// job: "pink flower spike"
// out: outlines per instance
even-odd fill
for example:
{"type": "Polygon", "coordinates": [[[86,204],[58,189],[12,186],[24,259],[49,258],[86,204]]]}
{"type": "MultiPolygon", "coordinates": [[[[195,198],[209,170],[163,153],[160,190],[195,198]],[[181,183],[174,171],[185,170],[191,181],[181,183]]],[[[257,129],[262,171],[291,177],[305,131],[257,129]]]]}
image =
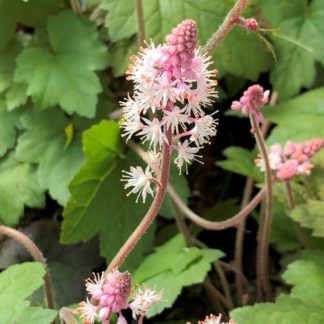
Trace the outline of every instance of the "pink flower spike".
{"type": "Polygon", "coordinates": [[[288,160],[278,166],[278,169],[276,175],[278,179],[285,180],[289,180],[298,173],[298,161],[294,160],[288,160]]]}
{"type": "Polygon", "coordinates": [[[263,122],[264,117],[260,111],[261,108],[268,102],[269,98],[270,91],[268,90],[264,91],[260,85],[256,84],[249,87],[243,94],[239,101],[233,101],[231,108],[234,110],[241,110],[242,114],[247,115],[251,114],[255,116],[258,122],[263,122]]]}

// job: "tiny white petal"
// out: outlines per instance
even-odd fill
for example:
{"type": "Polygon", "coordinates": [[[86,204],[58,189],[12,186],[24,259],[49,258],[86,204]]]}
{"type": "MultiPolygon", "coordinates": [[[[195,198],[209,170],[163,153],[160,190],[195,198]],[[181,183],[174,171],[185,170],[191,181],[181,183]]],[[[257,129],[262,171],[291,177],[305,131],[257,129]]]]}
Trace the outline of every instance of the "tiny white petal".
{"type": "Polygon", "coordinates": [[[146,199],[147,194],[154,195],[151,186],[151,181],[153,178],[152,174],[148,165],[146,168],[144,173],[144,170],[139,166],[135,167],[137,168],[131,166],[130,171],[122,171],[124,172],[123,177],[120,181],[125,181],[126,183],[123,188],[127,189],[133,187],[131,191],[127,194],[135,193],[134,194],[138,193],[138,195],[136,201],[137,202],[141,194],[143,201],[144,204],[146,199]]]}

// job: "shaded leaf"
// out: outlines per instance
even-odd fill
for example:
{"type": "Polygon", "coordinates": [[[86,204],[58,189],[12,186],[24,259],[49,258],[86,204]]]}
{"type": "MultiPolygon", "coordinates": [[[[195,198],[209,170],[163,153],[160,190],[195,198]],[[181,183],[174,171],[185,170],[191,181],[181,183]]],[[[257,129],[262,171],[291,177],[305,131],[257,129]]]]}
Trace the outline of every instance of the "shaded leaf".
{"type": "MultiPolygon", "coordinates": [[[[130,155],[121,158],[120,130],[117,123],[110,121],[104,121],[83,133],[83,146],[86,157],[86,162],[70,184],[71,197],[64,212],[64,220],[61,241],[66,244],[74,243],[88,240],[99,232],[101,253],[109,262],[137,225],[147,211],[148,206],[141,203],[135,204],[135,197],[126,198],[126,193],[120,180],[123,170],[129,169],[130,163],[136,159],[130,155]]],[[[153,234],[149,231],[127,260],[125,267],[132,267],[140,262],[141,253],[150,248],[153,234]]]]}
{"type": "Polygon", "coordinates": [[[324,18],[324,3],[320,0],[309,1],[303,0],[295,1],[293,4],[286,1],[275,0],[273,1],[263,1],[263,12],[273,26],[280,29],[280,32],[272,37],[275,49],[278,56],[278,63],[274,68],[271,75],[271,80],[281,99],[286,99],[298,93],[302,87],[309,88],[313,83],[315,76],[315,60],[319,60],[323,64],[324,28],[322,22],[324,18]]]}
{"type": "Polygon", "coordinates": [[[107,56],[106,49],[103,45],[97,38],[97,32],[94,24],[89,21],[84,17],[77,17],[70,11],[65,11],[56,16],[51,16],[48,20],[48,30],[50,43],[52,51],[46,50],[40,47],[35,47],[25,48],[17,59],[17,68],[15,74],[15,81],[27,83],[27,94],[31,96],[40,109],[45,109],[59,104],[68,114],[76,113],[83,116],[90,117],[94,117],[98,100],[97,95],[102,89],[98,77],[94,71],[102,69],[107,65],[107,56]],[[69,29],[69,33],[65,32],[69,29]]]}
{"type": "Polygon", "coordinates": [[[324,237],[324,201],[314,200],[308,200],[306,204],[299,205],[290,212],[290,217],[305,227],[313,230],[312,235],[318,237],[324,237]]]}
{"type": "Polygon", "coordinates": [[[258,182],[263,180],[263,176],[260,170],[256,166],[254,162],[256,155],[253,151],[249,151],[246,149],[239,147],[232,146],[227,148],[222,152],[226,156],[227,160],[221,161],[216,162],[216,164],[224,169],[253,179],[258,182]]]}
{"type": "MultiPolygon", "coordinates": [[[[205,0],[197,2],[196,0],[144,0],[143,4],[146,38],[148,40],[152,39],[156,44],[164,42],[165,36],[170,33],[172,29],[184,19],[193,19],[197,22],[199,42],[203,45],[215,31],[226,15],[228,11],[233,5],[233,1],[229,0],[205,0]]],[[[271,62],[271,58],[255,35],[246,32],[242,28],[238,27],[233,30],[229,36],[219,48],[215,52],[215,56],[217,65],[221,65],[220,71],[228,72],[254,80],[258,77],[259,73],[268,69],[271,62]]],[[[116,41],[124,38],[128,38],[137,33],[136,14],[136,4],[134,0],[130,1],[104,0],[101,5],[108,10],[108,14],[106,18],[106,24],[112,40],[116,41]],[[127,1],[127,5],[123,4],[127,1]]],[[[116,63],[116,67],[120,70],[120,64],[116,63]]],[[[120,72],[125,71],[126,63],[124,67],[120,72]]],[[[124,42],[124,47],[128,44],[124,42]]]]}
{"type": "Polygon", "coordinates": [[[0,98],[0,156],[1,156],[5,155],[7,151],[15,146],[16,140],[16,128],[19,124],[19,120],[20,112],[14,111],[16,112],[8,112],[6,109],[4,101],[3,102],[0,98]]]}
{"type": "Polygon", "coordinates": [[[183,287],[202,282],[210,268],[210,262],[218,259],[224,255],[220,250],[202,250],[195,247],[187,248],[182,236],[179,234],[163,245],[157,248],[155,252],[145,258],[145,259],[137,269],[133,275],[133,281],[135,284],[140,283],[144,283],[151,287],[155,287],[156,290],[164,289],[163,300],[150,308],[148,315],[150,317],[159,313],[164,309],[171,306],[181,292],[183,287]]]}
{"type": "Polygon", "coordinates": [[[289,284],[293,285],[291,295],[295,297],[303,300],[310,301],[315,305],[323,305],[324,297],[324,252],[320,250],[303,251],[302,260],[297,260],[288,265],[287,270],[283,273],[282,278],[289,284]]]}
{"type": "Polygon", "coordinates": [[[40,187],[37,178],[35,167],[28,163],[22,163],[15,158],[12,153],[0,162],[0,203],[1,207],[0,212],[0,217],[5,224],[12,226],[17,224],[24,211],[24,206],[40,208],[44,206],[44,196],[43,191],[40,187]]]}
{"type": "Polygon", "coordinates": [[[324,319],[324,308],[314,304],[309,301],[307,302],[300,299],[285,295],[283,295],[276,299],[276,303],[262,303],[235,309],[229,315],[239,324],[271,324],[275,323],[294,324],[298,323],[300,324],[321,323],[324,319]],[[316,317],[318,321],[312,322],[316,317]]]}
{"type": "Polygon", "coordinates": [[[28,111],[21,118],[23,127],[26,131],[19,138],[16,150],[16,155],[19,160],[32,163],[38,163],[37,175],[39,183],[44,190],[49,190],[50,195],[62,205],[66,204],[70,196],[68,186],[70,182],[80,168],[84,160],[81,143],[81,133],[84,127],[79,120],[71,119],[75,124],[77,131],[70,140],[71,144],[66,147],[68,138],[65,130],[72,121],[66,117],[62,111],[56,109],[44,112],[28,111]]]}
{"type": "Polygon", "coordinates": [[[323,126],[324,110],[323,104],[324,96],[324,88],[319,88],[307,92],[295,98],[264,110],[265,117],[278,125],[272,132],[267,142],[271,143],[281,143],[283,144],[288,140],[299,142],[307,140],[316,137],[324,137],[324,130],[323,126]]]}

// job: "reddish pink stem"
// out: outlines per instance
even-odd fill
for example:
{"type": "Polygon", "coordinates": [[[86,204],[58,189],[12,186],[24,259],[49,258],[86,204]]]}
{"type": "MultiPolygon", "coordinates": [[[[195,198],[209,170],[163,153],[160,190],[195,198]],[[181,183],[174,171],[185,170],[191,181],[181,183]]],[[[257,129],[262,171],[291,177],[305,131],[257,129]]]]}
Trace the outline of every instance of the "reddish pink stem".
{"type": "MultiPolygon", "coordinates": [[[[165,196],[169,175],[170,164],[171,154],[171,146],[165,142],[163,145],[162,158],[162,162],[161,173],[159,181],[161,185],[158,189],[155,197],[150,208],[138,226],[127,240],[113,259],[107,268],[106,273],[110,272],[112,269],[120,267],[126,258],[131,252],[145,233],[154,220],[163,202],[165,196]]],[[[172,140],[172,133],[170,127],[166,132],[166,136],[169,144],[172,140]]]]}

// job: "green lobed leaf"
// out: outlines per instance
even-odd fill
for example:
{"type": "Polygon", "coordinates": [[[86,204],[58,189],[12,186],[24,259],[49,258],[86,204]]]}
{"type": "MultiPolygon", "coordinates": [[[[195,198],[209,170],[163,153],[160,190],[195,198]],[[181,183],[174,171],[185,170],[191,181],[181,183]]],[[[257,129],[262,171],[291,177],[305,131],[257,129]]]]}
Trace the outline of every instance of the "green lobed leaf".
{"type": "Polygon", "coordinates": [[[13,112],[9,112],[6,110],[6,106],[4,102],[0,98],[0,153],[0,157],[6,154],[7,151],[15,146],[16,138],[16,128],[19,124],[19,120],[20,112],[17,111],[13,112]]]}
{"type": "Polygon", "coordinates": [[[13,40],[13,41],[8,42],[4,48],[0,48],[0,93],[4,92],[6,90],[12,86],[13,82],[13,78],[15,66],[15,61],[18,55],[21,51],[21,47],[19,43],[17,41],[13,40]]]}
{"type": "Polygon", "coordinates": [[[324,320],[324,307],[315,305],[309,301],[304,301],[300,299],[285,295],[281,295],[276,301],[275,303],[262,303],[235,309],[229,315],[239,324],[271,324],[275,323],[294,324],[309,324],[322,323],[324,320]]]}
{"type": "Polygon", "coordinates": [[[262,181],[263,177],[262,173],[256,166],[254,162],[256,155],[253,151],[249,151],[246,149],[239,147],[232,146],[227,148],[223,152],[227,159],[228,160],[220,161],[216,162],[216,164],[224,169],[253,179],[258,182],[258,181],[262,181]]]}
{"type": "Polygon", "coordinates": [[[57,109],[44,112],[28,111],[21,117],[22,125],[26,131],[19,137],[16,149],[16,155],[18,159],[25,162],[36,163],[38,164],[37,174],[39,183],[44,190],[49,190],[50,195],[62,205],[66,204],[70,196],[68,185],[80,168],[84,160],[81,143],[81,134],[84,127],[79,120],[67,118],[61,110],[57,109]],[[71,134],[66,134],[70,126],[71,134]]]}
{"type": "Polygon", "coordinates": [[[0,322],[4,324],[15,323],[22,323],[31,324],[36,322],[42,324],[48,324],[52,322],[56,316],[56,311],[42,308],[40,307],[29,307],[29,302],[25,299],[33,293],[37,289],[43,285],[43,277],[45,273],[44,267],[42,264],[34,262],[27,262],[22,264],[12,266],[0,273],[0,322]]]}
{"type": "Polygon", "coordinates": [[[6,224],[12,226],[17,224],[24,211],[24,206],[42,208],[45,202],[43,191],[40,187],[37,179],[36,168],[28,163],[23,163],[19,161],[11,154],[9,154],[0,163],[0,203],[1,207],[0,212],[0,219],[6,224]]]}
{"type": "Polygon", "coordinates": [[[324,252],[320,250],[311,250],[303,252],[301,260],[295,261],[288,265],[287,270],[283,273],[282,278],[289,284],[293,285],[291,295],[302,300],[311,301],[315,305],[323,305],[324,297],[324,252]]]}
{"type": "MultiPolygon", "coordinates": [[[[132,155],[121,157],[120,131],[117,122],[103,121],[84,132],[83,141],[83,146],[86,157],[86,162],[70,184],[71,197],[64,212],[64,219],[61,237],[61,241],[66,244],[75,243],[81,241],[86,241],[98,233],[100,238],[100,252],[109,262],[132,232],[146,213],[148,206],[140,202],[136,204],[134,196],[127,198],[121,180],[122,170],[128,170],[131,163],[137,162],[132,155]]],[[[152,241],[152,233],[149,231],[127,260],[125,266],[132,267],[140,262],[140,258],[145,250],[150,248],[152,241]]]]}
{"type": "Polygon", "coordinates": [[[298,93],[302,87],[309,88],[313,83],[315,76],[315,60],[319,60],[323,64],[324,28],[322,22],[324,18],[324,3],[320,0],[309,1],[303,0],[295,1],[293,4],[286,1],[275,0],[273,1],[263,1],[263,12],[273,27],[281,29],[272,37],[278,59],[278,63],[274,68],[271,75],[271,81],[276,91],[278,92],[280,99],[286,99],[298,93]]]}
{"type": "Polygon", "coordinates": [[[292,210],[289,214],[291,218],[299,223],[304,227],[312,229],[312,235],[316,237],[324,237],[324,212],[323,214],[324,206],[324,201],[316,200],[309,199],[306,204],[299,205],[292,210]]]}
{"type": "MultiPolygon", "coordinates": [[[[143,9],[145,24],[146,40],[152,39],[156,43],[163,43],[166,35],[178,24],[183,20],[191,18],[197,21],[199,41],[202,46],[210,38],[222,21],[233,4],[233,0],[205,0],[197,2],[196,0],[143,0],[143,9]]],[[[248,33],[240,27],[233,29],[230,35],[219,48],[215,52],[215,57],[217,65],[221,65],[220,70],[224,72],[230,72],[238,76],[243,76],[252,80],[256,80],[260,72],[266,71],[269,67],[271,63],[270,55],[265,51],[257,37],[251,33],[248,33]]],[[[137,33],[136,14],[136,4],[134,0],[130,1],[104,0],[101,5],[108,10],[108,14],[106,18],[106,24],[110,36],[113,41],[118,41],[125,38],[128,38],[137,33]],[[127,5],[123,4],[127,1],[127,5]]],[[[115,45],[120,50],[128,45],[128,50],[136,46],[136,41],[129,41],[127,44],[124,40],[122,45],[115,45]]],[[[114,65],[120,74],[125,71],[126,63],[124,60],[122,70],[119,63],[114,65]]],[[[246,14],[251,16],[251,12],[247,11],[246,14]]],[[[134,54],[136,50],[134,49],[131,54],[134,54]]]]}
{"type": "Polygon", "coordinates": [[[51,48],[51,52],[41,47],[30,47],[24,49],[17,59],[17,68],[15,74],[15,81],[19,82],[23,82],[27,84],[27,94],[31,96],[39,109],[45,109],[59,104],[68,114],[76,113],[82,116],[90,117],[94,117],[98,100],[97,95],[102,89],[98,77],[94,71],[102,69],[107,66],[107,55],[105,46],[97,39],[98,35],[95,25],[84,17],[77,17],[70,11],[65,11],[55,16],[50,16],[48,20],[48,31],[51,48]]]}
{"type": "Polygon", "coordinates": [[[163,289],[163,298],[161,302],[152,306],[149,311],[148,317],[158,314],[164,309],[171,306],[181,292],[183,287],[202,282],[210,268],[210,262],[217,260],[224,255],[221,251],[208,249],[202,250],[195,247],[190,248],[186,247],[182,236],[179,234],[158,248],[157,247],[155,252],[145,258],[145,259],[133,274],[133,282],[136,284],[145,284],[158,290],[163,289]]]}
{"type": "Polygon", "coordinates": [[[264,110],[266,118],[279,125],[272,131],[268,141],[269,144],[278,143],[284,144],[288,140],[299,142],[307,140],[316,137],[324,137],[324,130],[323,126],[324,110],[323,106],[324,94],[324,88],[319,88],[307,92],[295,98],[264,110]]]}

